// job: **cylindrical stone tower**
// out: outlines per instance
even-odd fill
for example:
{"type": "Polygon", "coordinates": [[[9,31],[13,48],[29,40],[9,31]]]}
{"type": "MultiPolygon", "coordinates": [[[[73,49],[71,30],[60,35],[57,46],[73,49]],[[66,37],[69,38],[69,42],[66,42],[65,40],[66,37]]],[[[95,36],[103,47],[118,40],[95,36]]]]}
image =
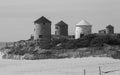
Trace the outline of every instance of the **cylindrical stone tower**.
{"type": "Polygon", "coordinates": [[[35,27],[34,30],[34,34],[35,32],[34,36],[34,40],[39,40],[40,41],[39,44],[40,42],[40,47],[43,48],[47,48],[49,46],[51,39],[51,21],[50,21],[43,16],[42,17],[35,21],[34,22],[35,27]]]}
{"type": "Polygon", "coordinates": [[[68,36],[68,24],[64,23],[66,22],[61,21],[55,25],[55,35],[66,36],[68,36]]]}
{"type": "Polygon", "coordinates": [[[106,28],[106,33],[109,34],[114,34],[114,27],[112,25],[108,25],[106,28]]]}
{"type": "Polygon", "coordinates": [[[87,22],[88,21],[82,20],[77,24],[76,23],[75,35],[75,39],[78,39],[85,35],[91,34],[92,30],[92,25],[87,22]]]}

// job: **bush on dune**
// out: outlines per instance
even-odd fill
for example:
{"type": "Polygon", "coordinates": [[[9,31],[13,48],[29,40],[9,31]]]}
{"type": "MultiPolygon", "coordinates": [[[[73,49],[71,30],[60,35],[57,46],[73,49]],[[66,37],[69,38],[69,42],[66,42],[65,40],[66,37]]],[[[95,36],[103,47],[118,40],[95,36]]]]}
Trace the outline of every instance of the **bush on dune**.
{"type": "MultiPolygon", "coordinates": [[[[28,55],[33,55],[29,57],[31,57],[32,59],[49,58],[56,57],[60,57],[55,54],[58,54],[67,53],[69,54],[68,55],[72,55],[72,52],[75,57],[77,55],[74,55],[75,54],[78,54],[79,57],[79,52],[80,53],[82,53],[76,50],[80,48],[82,49],[83,48],[88,48],[88,52],[83,50],[82,54],[85,54],[85,56],[88,54],[92,55],[93,53],[93,55],[96,54],[101,54],[106,52],[107,54],[107,52],[104,48],[105,45],[112,46],[116,45],[119,46],[120,44],[120,37],[119,37],[115,35],[102,35],[94,34],[90,34],[88,35],[81,37],[83,38],[77,39],[70,39],[62,38],[52,39],[51,44],[51,49],[49,52],[46,48],[46,50],[41,49],[39,46],[40,45],[35,43],[37,42],[33,41],[27,41],[17,42],[17,45],[9,48],[10,52],[9,50],[8,55],[10,54],[15,55],[19,55],[24,56],[25,54],[27,58],[28,57],[30,56],[28,55]],[[93,50],[89,50],[90,48],[92,49],[93,47],[93,50]],[[69,53],[70,51],[71,50],[72,50],[71,53],[69,53]],[[100,49],[95,49],[98,48],[100,49]],[[57,56],[54,56],[55,55],[57,56]],[[33,56],[33,58],[32,57],[33,56]]],[[[120,57],[119,54],[115,54],[115,55],[111,53],[113,52],[109,50],[111,52],[110,54],[114,56],[112,57],[120,57]]],[[[68,54],[65,54],[66,56],[68,54]]]]}

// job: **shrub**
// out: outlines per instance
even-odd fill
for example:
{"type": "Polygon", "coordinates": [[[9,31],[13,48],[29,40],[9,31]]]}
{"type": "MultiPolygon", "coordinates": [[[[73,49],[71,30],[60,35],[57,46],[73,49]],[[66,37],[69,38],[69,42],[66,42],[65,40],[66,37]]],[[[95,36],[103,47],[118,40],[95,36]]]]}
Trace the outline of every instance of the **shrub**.
{"type": "Polygon", "coordinates": [[[120,51],[116,51],[115,54],[114,54],[111,56],[115,59],[120,59],[120,51]]]}

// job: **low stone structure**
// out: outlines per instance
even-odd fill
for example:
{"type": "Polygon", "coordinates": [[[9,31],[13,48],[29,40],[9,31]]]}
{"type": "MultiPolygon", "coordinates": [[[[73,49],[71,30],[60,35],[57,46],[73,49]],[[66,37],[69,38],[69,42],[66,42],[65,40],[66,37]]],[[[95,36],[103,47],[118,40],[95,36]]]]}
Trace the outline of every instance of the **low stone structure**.
{"type": "Polygon", "coordinates": [[[106,30],[104,28],[103,30],[99,30],[99,32],[97,33],[102,34],[106,34],[106,30]]]}

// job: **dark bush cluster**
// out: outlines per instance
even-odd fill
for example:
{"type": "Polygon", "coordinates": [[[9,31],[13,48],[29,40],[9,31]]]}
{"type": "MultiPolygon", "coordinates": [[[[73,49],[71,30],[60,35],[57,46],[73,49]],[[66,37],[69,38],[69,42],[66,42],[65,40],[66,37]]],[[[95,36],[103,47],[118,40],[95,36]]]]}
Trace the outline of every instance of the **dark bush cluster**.
{"type": "Polygon", "coordinates": [[[72,49],[75,48],[89,47],[102,47],[105,45],[103,44],[114,45],[120,45],[120,38],[116,35],[115,34],[111,35],[110,34],[108,35],[104,35],[94,34],[90,34],[88,35],[87,35],[79,39],[74,40],[70,40],[66,42],[63,42],[62,44],[62,48],[72,49]]]}

